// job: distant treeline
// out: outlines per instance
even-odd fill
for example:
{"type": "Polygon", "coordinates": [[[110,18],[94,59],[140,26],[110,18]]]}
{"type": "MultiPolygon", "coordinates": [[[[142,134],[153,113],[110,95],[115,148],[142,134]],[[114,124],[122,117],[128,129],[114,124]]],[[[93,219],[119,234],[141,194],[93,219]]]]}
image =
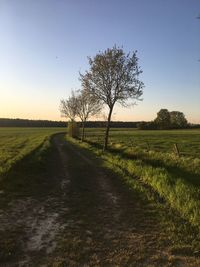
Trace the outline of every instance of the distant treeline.
{"type": "MultiPolygon", "coordinates": [[[[14,119],[0,118],[0,127],[67,127],[67,122],[63,121],[58,121],[42,120],[38,120],[18,119],[14,119]]],[[[152,122],[139,121],[135,122],[114,121],[113,121],[111,123],[111,127],[114,128],[136,128],[145,130],[158,129],[154,121],[152,122]]],[[[87,121],[85,125],[88,128],[101,128],[106,126],[106,122],[104,121],[87,121]]],[[[185,127],[179,127],[181,128],[200,128],[200,124],[192,124],[186,123],[188,124],[183,126],[185,127]]],[[[81,128],[81,122],[79,122],[80,126],[81,128]]]]}
{"type": "Polygon", "coordinates": [[[0,118],[0,127],[66,127],[66,122],[60,121],[41,120],[37,120],[21,119],[16,119],[0,118]]]}
{"type": "Polygon", "coordinates": [[[137,124],[137,129],[142,130],[170,130],[187,129],[200,129],[200,124],[195,124],[187,123],[187,124],[183,126],[179,126],[175,125],[177,126],[163,127],[159,126],[158,124],[153,121],[145,122],[147,121],[142,121],[137,124]]]}
{"type": "MultiPolygon", "coordinates": [[[[61,121],[38,120],[18,119],[14,119],[0,118],[0,127],[65,127],[67,126],[67,122],[61,121]]],[[[126,122],[118,121],[114,121],[112,122],[111,123],[111,127],[116,128],[137,128],[137,126],[138,122],[126,122]]],[[[106,123],[105,121],[87,121],[85,126],[89,128],[95,127],[98,128],[105,127],[106,123]]],[[[81,125],[81,121],[80,123],[80,127],[81,125]]]]}
{"type": "MultiPolygon", "coordinates": [[[[110,127],[115,128],[137,128],[137,126],[139,122],[132,122],[116,121],[111,121],[110,123],[110,127]]],[[[106,126],[106,122],[104,121],[86,121],[85,124],[86,127],[90,128],[94,127],[99,128],[104,127],[106,126]]]]}

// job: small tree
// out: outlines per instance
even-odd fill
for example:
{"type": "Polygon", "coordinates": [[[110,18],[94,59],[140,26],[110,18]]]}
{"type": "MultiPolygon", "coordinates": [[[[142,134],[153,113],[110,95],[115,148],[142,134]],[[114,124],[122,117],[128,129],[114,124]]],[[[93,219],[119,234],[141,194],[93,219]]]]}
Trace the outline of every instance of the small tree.
{"type": "Polygon", "coordinates": [[[84,140],[85,136],[85,123],[89,117],[97,115],[101,110],[102,109],[102,105],[99,100],[86,89],[84,89],[80,91],[80,93],[77,98],[77,115],[80,119],[82,123],[82,141],[84,140]]]}
{"type": "Polygon", "coordinates": [[[157,113],[157,117],[154,122],[156,123],[159,129],[169,129],[171,124],[170,119],[170,112],[166,109],[162,109],[157,113]]]}
{"type": "Polygon", "coordinates": [[[139,100],[143,92],[143,84],[138,78],[139,74],[142,72],[138,66],[138,59],[136,55],[137,50],[131,54],[130,53],[126,54],[125,53],[122,48],[117,48],[115,45],[113,48],[105,50],[104,52],[100,52],[93,58],[89,58],[89,63],[90,69],[84,74],[80,74],[80,78],[82,82],[83,88],[87,88],[91,94],[95,96],[95,97],[109,108],[107,120],[106,132],[105,133],[104,150],[108,149],[107,148],[110,124],[112,113],[115,103],[119,103],[123,106],[127,106],[127,99],[134,99],[139,100]]]}
{"type": "Polygon", "coordinates": [[[183,128],[187,127],[188,122],[187,121],[185,117],[184,113],[183,113],[179,111],[173,111],[171,112],[170,113],[170,119],[171,127],[174,128],[183,128]]]}
{"type": "Polygon", "coordinates": [[[60,104],[60,108],[61,116],[64,117],[65,117],[71,120],[72,121],[74,121],[77,115],[77,98],[74,91],[72,89],[71,96],[67,98],[69,99],[61,99],[60,104]]]}
{"type": "Polygon", "coordinates": [[[76,96],[74,91],[72,91],[71,96],[67,99],[62,99],[60,102],[60,108],[61,116],[65,117],[71,120],[68,123],[68,132],[70,136],[74,137],[78,137],[78,127],[76,121],[75,123],[75,119],[77,115],[77,96],[76,96]]]}

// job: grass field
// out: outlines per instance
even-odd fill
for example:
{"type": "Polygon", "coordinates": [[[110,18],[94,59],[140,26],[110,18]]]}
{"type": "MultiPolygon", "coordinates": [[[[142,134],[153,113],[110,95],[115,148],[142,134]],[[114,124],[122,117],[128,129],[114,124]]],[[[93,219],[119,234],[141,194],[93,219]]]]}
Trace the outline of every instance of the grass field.
{"type": "Polygon", "coordinates": [[[18,161],[36,149],[44,143],[54,133],[66,131],[66,128],[10,128],[5,128],[1,127],[0,130],[0,178],[6,172],[18,161]]]}
{"type": "MultiPolygon", "coordinates": [[[[111,129],[109,142],[111,147],[119,147],[124,148],[131,147],[139,149],[151,150],[159,152],[166,152],[170,153],[173,152],[173,146],[176,142],[182,155],[194,157],[200,157],[200,129],[194,130],[177,130],[155,131],[151,130],[151,131],[124,129],[111,129]]],[[[94,142],[101,143],[103,142],[104,133],[104,129],[86,129],[86,136],[87,140],[94,142]]]]}

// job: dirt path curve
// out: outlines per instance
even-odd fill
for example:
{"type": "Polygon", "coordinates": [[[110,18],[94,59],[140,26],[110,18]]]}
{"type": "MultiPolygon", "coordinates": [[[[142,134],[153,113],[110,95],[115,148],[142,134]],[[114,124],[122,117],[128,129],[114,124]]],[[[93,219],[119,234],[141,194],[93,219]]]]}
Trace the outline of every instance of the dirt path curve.
{"type": "Polygon", "coordinates": [[[68,143],[64,140],[64,136],[59,134],[53,137],[54,150],[50,163],[49,179],[51,179],[52,187],[50,191],[45,192],[43,198],[27,197],[10,203],[8,210],[0,212],[0,230],[8,231],[19,231],[19,240],[20,252],[13,260],[5,261],[2,266],[125,266],[197,266],[197,261],[191,257],[176,257],[170,253],[168,241],[164,235],[165,229],[162,229],[156,211],[151,202],[144,202],[137,193],[132,192],[118,179],[95,164],[96,160],[90,155],[68,143]]]}

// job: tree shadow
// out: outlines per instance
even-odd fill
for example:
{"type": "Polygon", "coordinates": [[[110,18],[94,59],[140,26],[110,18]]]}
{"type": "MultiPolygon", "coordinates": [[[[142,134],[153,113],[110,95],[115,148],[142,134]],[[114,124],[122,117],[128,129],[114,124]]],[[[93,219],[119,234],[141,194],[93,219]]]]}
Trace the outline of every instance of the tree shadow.
{"type": "MultiPolygon", "coordinates": [[[[11,201],[17,198],[32,197],[41,197],[45,196],[48,191],[50,192],[55,186],[55,181],[53,181],[53,175],[51,171],[54,164],[56,155],[53,150],[53,147],[50,143],[50,146],[43,148],[44,142],[38,146],[28,154],[18,161],[13,164],[9,170],[1,175],[0,186],[1,193],[0,196],[1,197],[0,206],[3,207],[11,201]]],[[[52,143],[52,137],[49,142],[52,143]]]]}
{"type": "MultiPolygon", "coordinates": [[[[199,186],[200,184],[200,175],[195,173],[191,171],[189,171],[174,164],[170,165],[165,162],[161,159],[153,159],[149,158],[148,153],[147,155],[141,154],[131,154],[127,152],[124,148],[118,148],[108,147],[107,151],[113,154],[118,155],[120,154],[121,157],[126,159],[133,160],[140,160],[146,165],[156,168],[164,168],[169,174],[175,178],[174,182],[178,178],[180,178],[187,182],[187,183],[191,184],[195,186],[199,186]]],[[[102,149],[103,145],[93,141],[87,140],[86,141],[87,143],[93,146],[98,149],[102,149]]]]}
{"type": "Polygon", "coordinates": [[[172,165],[170,165],[166,163],[161,159],[152,159],[148,157],[148,153],[147,155],[137,154],[131,154],[122,149],[114,149],[110,148],[109,151],[110,152],[114,154],[120,154],[121,157],[124,158],[131,160],[140,160],[146,165],[156,168],[164,168],[169,174],[175,178],[175,179],[180,178],[193,185],[198,186],[200,185],[200,175],[195,173],[191,171],[189,171],[174,164],[172,165]]]}

